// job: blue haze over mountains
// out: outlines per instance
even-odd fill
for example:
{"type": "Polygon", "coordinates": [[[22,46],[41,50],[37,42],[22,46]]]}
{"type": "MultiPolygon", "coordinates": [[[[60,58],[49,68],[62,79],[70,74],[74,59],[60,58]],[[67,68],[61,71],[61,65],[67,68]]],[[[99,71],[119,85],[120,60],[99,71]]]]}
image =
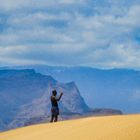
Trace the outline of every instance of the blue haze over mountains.
{"type": "Polygon", "coordinates": [[[49,121],[50,117],[50,107],[51,109],[50,98],[51,92],[54,88],[60,93],[62,90],[64,93],[64,97],[60,103],[61,113],[60,119],[69,119],[77,116],[81,117],[85,115],[92,115],[117,114],[121,114],[121,110],[124,113],[140,113],[140,73],[139,71],[124,69],[116,69],[106,70],[98,69],[87,67],[60,67],[36,65],[34,66],[28,66],[6,67],[0,68],[0,113],[0,130],[5,130],[24,126],[36,123],[45,122],[49,121]]]}
{"type": "Polygon", "coordinates": [[[2,130],[6,130],[24,126],[36,123],[45,122],[49,121],[50,117],[50,111],[51,105],[50,100],[51,92],[54,88],[55,89],[60,93],[60,92],[64,92],[63,98],[60,102],[61,112],[61,117],[62,119],[66,119],[69,117],[76,115],[80,115],[90,111],[90,108],[85,104],[84,100],[81,96],[79,91],[75,83],[74,82],[66,83],[61,83],[55,80],[53,77],[37,73],[33,70],[28,70],[24,69],[26,70],[0,70],[0,131],[2,130]]]}
{"type": "Polygon", "coordinates": [[[18,68],[33,68],[38,72],[42,73],[43,74],[50,75],[52,76],[59,81],[63,82],[67,82],[74,81],[78,87],[82,96],[87,104],[88,105],[93,108],[113,108],[122,110],[125,113],[140,113],[140,71],[133,70],[129,69],[114,69],[106,70],[87,67],[63,67],[43,66],[39,65],[37,66],[33,66],[15,67],[18,68]]]}

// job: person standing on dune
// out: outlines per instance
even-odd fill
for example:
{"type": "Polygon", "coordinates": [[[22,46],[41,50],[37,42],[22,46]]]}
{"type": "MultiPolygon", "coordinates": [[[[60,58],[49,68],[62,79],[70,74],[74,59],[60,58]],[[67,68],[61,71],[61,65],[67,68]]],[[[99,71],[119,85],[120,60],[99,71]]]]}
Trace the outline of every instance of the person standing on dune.
{"type": "Polygon", "coordinates": [[[57,96],[57,91],[55,90],[52,91],[52,96],[50,98],[52,106],[51,111],[51,118],[50,122],[57,122],[59,113],[58,101],[60,100],[63,94],[62,91],[59,97],[55,97],[57,96]]]}

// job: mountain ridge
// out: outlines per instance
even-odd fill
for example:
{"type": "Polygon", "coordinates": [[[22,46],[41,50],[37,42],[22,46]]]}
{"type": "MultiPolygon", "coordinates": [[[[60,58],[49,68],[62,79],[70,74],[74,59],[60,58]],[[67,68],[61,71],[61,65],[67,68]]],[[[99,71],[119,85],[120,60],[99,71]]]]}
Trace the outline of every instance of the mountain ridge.
{"type": "Polygon", "coordinates": [[[64,112],[71,113],[83,113],[90,110],[88,106],[85,104],[84,100],[81,96],[79,91],[75,83],[74,82],[66,83],[61,83],[57,81],[50,76],[43,75],[39,73],[37,73],[33,70],[29,70],[25,69],[27,70],[0,70],[0,97],[1,95],[0,102],[0,109],[1,115],[0,113],[1,123],[1,129],[5,128],[8,129],[24,126],[24,124],[26,124],[29,119],[34,118],[45,116],[49,117],[50,115],[50,109],[51,105],[50,100],[51,92],[54,88],[55,89],[60,93],[60,92],[64,92],[64,96],[60,102],[60,106],[64,112]]]}
{"type": "Polygon", "coordinates": [[[48,74],[53,76],[56,80],[58,80],[62,82],[75,81],[78,87],[81,94],[85,100],[86,104],[92,108],[104,108],[102,107],[109,108],[113,108],[117,109],[117,108],[121,109],[124,113],[139,113],[140,111],[140,107],[139,109],[140,104],[139,100],[140,94],[140,85],[139,87],[140,79],[140,72],[139,70],[127,69],[121,68],[123,69],[116,68],[118,69],[112,68],[114,69],[102,69],[87,67],[70,67],[52,66],[34,65],[32,66],[14,67],[19,69],[24,68],[34,68],[36,71],[46,75],[48,74]]]}

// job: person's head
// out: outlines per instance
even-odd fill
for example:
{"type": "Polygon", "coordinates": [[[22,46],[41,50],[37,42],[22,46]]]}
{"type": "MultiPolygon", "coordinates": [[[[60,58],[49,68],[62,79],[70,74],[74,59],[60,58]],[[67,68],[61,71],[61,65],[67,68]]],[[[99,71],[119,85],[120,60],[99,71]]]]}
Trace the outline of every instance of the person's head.
{"type": "Polygon", "coordinates": [[[52,93],[53,96],[56,96],[57,95],[57,91],[55,90],[53,90],[52,93]]]}

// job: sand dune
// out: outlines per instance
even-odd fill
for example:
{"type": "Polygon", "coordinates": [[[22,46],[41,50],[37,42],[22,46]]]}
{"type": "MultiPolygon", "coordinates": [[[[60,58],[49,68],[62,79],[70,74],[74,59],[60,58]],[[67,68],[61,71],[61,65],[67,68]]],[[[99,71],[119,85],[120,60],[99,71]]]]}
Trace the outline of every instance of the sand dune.
{"type": "Polygon", "coordinates": [[[47,124],[43,124],[30,126],[5,132],[1,133],[0,134],[0,140],[140,140],[140,115],[126,115],[122,116],[118,116],[100,117],[92,117],[74,120],[58,122],[59,123],[47,124]]]}

